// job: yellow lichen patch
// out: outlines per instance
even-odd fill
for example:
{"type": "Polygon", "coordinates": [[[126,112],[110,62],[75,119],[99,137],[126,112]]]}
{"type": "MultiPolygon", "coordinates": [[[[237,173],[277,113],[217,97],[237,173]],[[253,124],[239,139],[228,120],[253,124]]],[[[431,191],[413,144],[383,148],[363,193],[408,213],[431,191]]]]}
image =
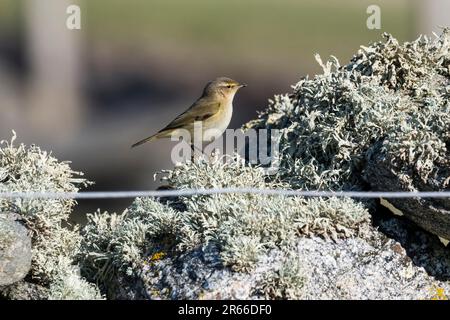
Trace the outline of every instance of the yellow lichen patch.
{"type": "Polygon", "coordinates": [[[166,253],[162,252],[157,252],[153,254],[149,259],[150,262],[154,262],[162,259],[166,256],[166,253]]]}
{"type": "Polygon", "coordinates": [[[149,267],[154,266],[155,262],[156,262],[162,259],[166,256],[166,253],[162,252],[157,252],[153,254],[145,260],[144,265],[148,266],[149,267]]]}
{"type": "Polygon", "coordinates": [[[394,214],[399,216],[403,216],[404,215],[402,211],[401,211],[395,207],[389,202],[386,199],[380,198],[380,204],[388,209],[394,214]]]}
{"type": "Polygon", "coordinates": [[[445,292],[444,288],[439,287],[435,287],[431,289],[432,293],[430,300],[449,300],[449,299],[445,292]]]}

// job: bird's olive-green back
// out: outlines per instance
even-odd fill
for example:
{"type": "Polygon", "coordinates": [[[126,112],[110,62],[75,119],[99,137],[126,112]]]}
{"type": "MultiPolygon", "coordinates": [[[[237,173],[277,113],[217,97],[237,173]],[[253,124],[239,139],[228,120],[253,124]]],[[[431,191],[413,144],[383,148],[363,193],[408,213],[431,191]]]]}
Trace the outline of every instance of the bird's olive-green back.
{"type": "Polygon", "coordinates": [[[180,128],[193,127],[195,121],[204,121],[213,116],[217,114],[221,109],[224,103],[213,98],[208,96],[199,99],[187,110],[174,119],[174,120],[159,132],[180,128]]]}

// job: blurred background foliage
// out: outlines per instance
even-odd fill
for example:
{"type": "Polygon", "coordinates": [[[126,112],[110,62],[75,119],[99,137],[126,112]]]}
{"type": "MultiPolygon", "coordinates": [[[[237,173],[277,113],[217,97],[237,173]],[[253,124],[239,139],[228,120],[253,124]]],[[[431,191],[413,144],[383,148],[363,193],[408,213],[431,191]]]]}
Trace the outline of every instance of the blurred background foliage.
{"type": "MultiPolygon", "coordinates": [[[[19,140],[28,144],[35,143],[54,153],[60,160],[72,160],[74,169],[86,172],[87,178],[96,182],[91,190],[151,189],[159,185],[153,179],[154,171],[171,168],[170,151],[174,142],[158,141],[130,151],[130,144],[157,131],[198,97],[206,82],[218,76],[229,76],[250,85],[235,98],[235,111],[230,128],[236,128],[256,116],[256,111],[264,109],[268,100],[275,94],[289,91],[290,86],[306,75],[313,75],[320,70],[312,55],[317,52],[325,59],[334,54],[343,64],[347,62],[360,46],[380,40],[382,32],[389,32],[401,41],[413,40],[421,33],[429,34],[440,25],[449,25],[449,1],[443,0],[276,0],[216,0],[130,0],[126,1],[112,0],[0,0],[0,139],[10,139],[12,128],[18,132],[19,140]],[[78,31],[66,29],[66,7],[77,3],[81,9],[82,29],[78,31]],[[381,30],[370,30],[366,27],[367,7],[375,3],[381,7],[381,30]]],[[[82,202],[80,212],[92,211],[99,207],[110,210],[121,210],[129,204],[129,200],[93,201],[82,202]]]]}

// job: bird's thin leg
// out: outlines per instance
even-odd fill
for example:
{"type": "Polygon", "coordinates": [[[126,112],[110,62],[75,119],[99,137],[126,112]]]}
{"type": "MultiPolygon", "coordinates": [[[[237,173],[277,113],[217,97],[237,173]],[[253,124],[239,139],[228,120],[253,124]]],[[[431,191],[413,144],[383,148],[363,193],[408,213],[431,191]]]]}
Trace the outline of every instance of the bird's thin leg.
{"type": "Polygon", "coordinates": [[[195,154],[196,150],[202,155],[204,155],[203,150],[200,149],[195,146],[196,145],[192,143],[191,146],[192,152],[191,161],[195,160],[194,159],[195,154]]]}

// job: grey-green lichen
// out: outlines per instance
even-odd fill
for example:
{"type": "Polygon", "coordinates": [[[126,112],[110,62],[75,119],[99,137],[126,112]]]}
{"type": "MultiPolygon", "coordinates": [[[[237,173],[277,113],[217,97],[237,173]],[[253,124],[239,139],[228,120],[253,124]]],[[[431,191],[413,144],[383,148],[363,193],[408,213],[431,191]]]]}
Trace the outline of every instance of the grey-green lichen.
{"type": "Polygon", "coordinates": [[[308,278],[306,268],[302,264],[299,257],[288,253],[288,255],[284,257],[282,263],[274,270],[270,269],[266,271],[255,287],[256,294],[260,295],[267,299],[302,299],[304,296],[304,286],[308,278]]]}
{"type": "Polygon", "coordinates": [[[97,212],[88,216],[88,223],[82,231],[83,238],[77,260],[79,261],[82,269],[82,274],[86,276],[89,280],[95,281],[109,296],[114,296],[119,291],[122,285],[119,281],[123,278],[133,277],[139,270],[143,268],[145,263],[144,256],[150,250],[154,244],[150,242],[150,235],[152,231],[144,216],[138,216],[127,210],[122,215],[97,212]]]}
{"type": "MultiPolygon", "coordinates": [[[[406,175],[412,173],[423,180],[436,178],[440,167],[449,165],[450,124],[450,106],[449,102],[450,84],[450,31],[446,28],[441,35],[432,41],[423,35],[411,43],[399,44],[392,36],[385,34],[386,40],[361,48],[347,65],[341,66],[335,57],[324,64],[317,54],[316,58],[325,71],[311,79],[306,78],[297,83],[292,94],[275,96],[268,107],[257,119],[247,124],[245,128],[275,128],[282,131],[281,146],[281,178],[295,188],[318,189],[365,189],[367,184],[362,172],[368,159],[375,152],[381,152],[406,175]]],[[[442,189],[448,186],[449,179],[441,179],[438,188],[442,189]]]]}
{"type": "MultiPolygon", "coordinates": [[[[259,168],[245,164],[238,157],[224,162],[216,158],[177,165],[173,170],[164,172],[165,187],[174,189],[236,187],[347,190],[370,190],[370,178],[364,171],[373,155],[381,156],[394,166],[400,177],[405,176],[426,182],[433,181],[433,189],[444,190],[449,182],[442,168],[448,167],[450,109],[449,102],[449,30],[445,29],[434,41],[424,37],[410,43],[400,44],[391,36],[385,34],[386,40],[361,49],[346,66],[341,66],[335,57],[324,64],[318,55],[317,60],[323,68],[323,74],[301,80],[295,85],[293,94],[277,95],[259,118],[247,124],[245,128],[281,130],[281,160],[279,173],[267,178],[259,168]]],[[[201,195],[157,200],[139,197],[122,215],[98,214],[91,216],[85,232],[80,259],[88,278],[101,282],[106,289],[112,288],[106,278],[112,275],[118,279],[126,277],[142,279],[146,288],[145,295],[170,298],[184,297],[180,290],[192,298],[188,284],[183,289],[175,284],[181,280],[201,286],[202,272],[190,279],[191,268],[183,262],[189,261],[194,267],[198,261],[216,268],[225,268],[239,274],[251,273],[260,260],[274,251],[283,252],[282,260],[289,262],[268,270],[253,289],[264,297],[279,298],[298,298],[303,296],[302,288],[309,275],[300,263],[287,258],[295,255],[295,242],[307,236],[319,236],[337,241],[357,236],[364,238],[369,219],[367,203],[350,199],[336,199],[306,198],[245,194],[227,194],[223,195],[201,195]],[[156,263],[152,257],[160,254],[162,261],[156,263]],[[172,276],[173,272],[180,272],[180,279],[172,276]]]]}
{"type": "MultiPolygon", "coordinates": [[[[29,298],[48,298],[48,288],[55,288],[49,293],[54,295],[60,292],[58,297],[67,299],[86,298],[100,298],[99,292],[76,275],[73,263],[73,258],[78,249],[80,242],[80,236],[77,228],[69,229],[62,225],[66,222],[76,202],[72,199],[33,199],[17,198],[13,199],[3,198],[0,202],[0,215],[13,213],[18,221],[22,222],[29,231],[32,242],[32,265],[27,277],[23,281],[28,283],[26,287],[33,286],[43,290],[33,290],[34,295],[29,298]]],[[[81,177],[81,173],[73,171],[67,162],[60,162],[50,154],[35,146],[28,147],[23,144],[15,145],[16,133],[10,141],[2,141],[0,147],[0,192],[24,192],[28,191],[39,192],[77,192],[80,187],[86,186],[88,182],[81,177]]],[[[0,294],[12,298],[28,298],[24,292],[19,292],[24,286],[20,284],[15,284],[9,287],[1,287],[0,294]]]]}
{"type": "MultiPolygon", "coordinates": [[[[31,282],[46,292],[45,298],[99,298],[95,282],[109,298],[199,298],[203,297],[293,299],[317,297],[380,297],[379,280],[389,284],[388,292],[408,282],[414,285],[398,296],[415,297],[423,282],[434,283],[430,276],[414,267],[396,242],[383,236],[369,225],[368,203],[352,199],[330,198],[308,198],[250,194],[220,194],[158,199],[138,198],[121,214],[98,212],[89,216],[87,225],[79,232],[60,227],[75,203],[70,200],[0,200],[0,212],[17,212],[33,235],[33,266],[28,279],[3,291],[3,296],[23,288],[16,296],[23,297],[31,282]],[[84,278],[78,276],[78,265],[84,278]]],[[[258,119],[246,124],[246,128],[278,129],[282,131],[280,171],[275,175],[267,177],[260,168],[247,164],[238,157],[212,157],[178,165],[172,170],[164,171],[162,181],[171,189],[236,187],[265,189],[272,188],[294,189],[370,190],[377,175],[369,170],[374,159],[388,163],[384,171],[394,175],[394,188],[443,190],[449,187],[450,113],[450,31],[446,29],[434,41],[424,37],[410,43],[400,44],[391,36],[385,34],[386,40],[361,49],[345,67],[333,57],[325,63],[316,55],[324,74],[301,80],[290,94],[276,96],[258,119]]],[[[6,142],[6,147],[0,149],[0,191],[46,190],[75,192],[86,181],[72,178],[78,174],[35,147],[14,147],[6,142]]],[[[415,262],[448,276],[447,263],[438,255],[441,264],[433,267],[421,260],[430,261],[433,249],[426,253],[409,251],[415,262]]],[[[407,246],[408,235],[401,234],[402,244],[407,246]]],[[[422,248],[423,238],[413,245],[422,248]]]]}
{"type": "Polygon", "coordinates": [[[57,272],[51,282],[48,290],[49,294],[47,299],[52,300],[98,300],[103,298],[95,284],[87,282],[84,278],[80,276],[80,271],[78,266],[74,264],[72,258],[61,256],[58,262],[57,272]]]}
{"type": "MultiPolygon", "coordinates": [[[[88,224],[83,231],[80,259],[84,274],[103,285],[110,291],[113,278],[119,276],[139,276],[155,253],[163,251],[165,257],[176,257],[199,249],[214,248],[218,251],[219,264],[236,272],[249,272],[262,257],[274,248],[287,248],[302,236],[317,235],[334,239],[359,235],[363,234],[368,225],[369,217],[367,210],[360,204],[350,199],[332,199],[290,197],[249,194],[223,194],[221,195],[199,195],[166,200],[164,204],[150,198],[137,198],[129,208],[121,215],[101,213],[90,215],[88,224]]],[[[172,188],[252,187],[264,189],[288,186],[278,182],[266,182],[266,177],[260,168],[245,165],[241,159],[216,157],[207,160],[199,158],[192,163],[179,164],[173,170],[165,171],[163,180],[172,188]]]]}

